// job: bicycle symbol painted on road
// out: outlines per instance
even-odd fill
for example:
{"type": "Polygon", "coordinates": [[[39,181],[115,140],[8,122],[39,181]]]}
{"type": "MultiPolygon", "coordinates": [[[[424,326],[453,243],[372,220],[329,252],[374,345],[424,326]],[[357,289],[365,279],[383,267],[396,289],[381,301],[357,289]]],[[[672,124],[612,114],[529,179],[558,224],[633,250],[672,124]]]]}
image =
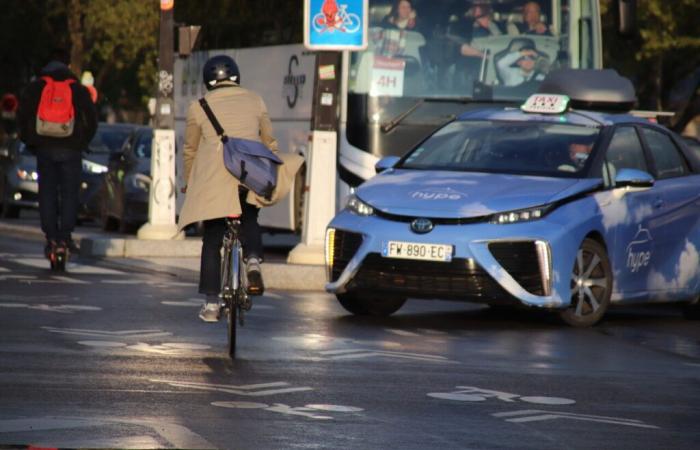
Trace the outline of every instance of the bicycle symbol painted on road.
{"type": "Polygon", "coordinates": [[[339,4],[334,0],[324,0],[320,12],[315,15],[312,20],[312,25],[315,31],[319,33],[329,32],[332,33],[336,31],[347,33],[355,33],[360,29],[361,21],[357,14],[347,12],[347,4],[339,4]]]}
{"type": "Polygon", "coordinates": [[[288,405],[277,403],[270,405],[264,403],[233,401],[224,401],[222,402],[212,402],[213,406],[236,409],[262,409],[273,412],[289,415],[296,415],[318,420],[334,420],[332,416],[322,414],[331,412],[340,413],[351,413],[364,411],[362,408],[348,406],[324,404],[309,404],[302,407],[292,407],[288,405]]]}
{"type": "Polygon", "coordinates": [[[522,396],[515,394],[491,390],[483,389],[471,386],[456,386],[457,390],[450,392],[446,392],[428,393],[427,395],[434,398],[458,401],[475,402],[481,402],[493,398],[506,402],[522,402],[534,404],[549,405],[570,405],[576,403],[575,400],[565,398],[538,396],[522,396]]]}

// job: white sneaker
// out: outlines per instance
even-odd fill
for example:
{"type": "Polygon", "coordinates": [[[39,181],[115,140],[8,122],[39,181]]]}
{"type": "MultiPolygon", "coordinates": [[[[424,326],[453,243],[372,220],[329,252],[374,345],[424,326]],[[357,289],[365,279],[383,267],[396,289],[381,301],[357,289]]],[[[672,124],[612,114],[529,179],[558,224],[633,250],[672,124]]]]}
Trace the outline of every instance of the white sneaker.
{"type": "Polygon", "coordinates": [[[215,301],[207,301],[202,307],[199,312],[199,317],[202,321],[210,323],[214,323],[219,321],[220,315],[220,306],[217,298],[215,301]]]}

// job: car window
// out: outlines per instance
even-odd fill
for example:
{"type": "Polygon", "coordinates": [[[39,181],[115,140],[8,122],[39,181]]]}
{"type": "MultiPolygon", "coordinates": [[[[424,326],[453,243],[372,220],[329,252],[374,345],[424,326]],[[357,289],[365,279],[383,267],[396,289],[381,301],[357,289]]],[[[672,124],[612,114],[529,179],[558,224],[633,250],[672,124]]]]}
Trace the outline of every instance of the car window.
{"type": "Polygon", "coordinates": [[[134,147],[134,155],[138,158],[151,158],[152,132],[145,132],[140,134],[138,138],[134,147]]]}
{"type": "Polygon", "coordinates": [[[626,126],[616,129],[606,152],[605,180],[607,185],[612,185],[616,175],[620,170],[626,168],[649,172],[646,162],[642,146],[636,131],[633,127],[626,126]]]}
{"type": "Polygon", "coordinates": [[[642,128],[645,139],[654,160],[657,172],[656,177],[660,179],[675,177],[684,175],[688,172],[685,162],[678,149],[669,136],[658,131],[646,127],[642,128]]]}
{"type": "Polygon", "coordinates": [[[122,146],[129,135],[130,129],[126,128],[106,127],[99,127],[93,139],[89,144],[89,149],[91,153],[110,153],[121,150],[122,146]]]}
{"type": "Polygon", "coordinates": [[[581,176],[584,171],[599,133],[597,128],[566,124],[534,122],[478,121],[457,121],[446,126],[425,141],[405,158],[401,167],[416,169],[453,170],[496,172],[518,174],[563,177],[581,176]]]}

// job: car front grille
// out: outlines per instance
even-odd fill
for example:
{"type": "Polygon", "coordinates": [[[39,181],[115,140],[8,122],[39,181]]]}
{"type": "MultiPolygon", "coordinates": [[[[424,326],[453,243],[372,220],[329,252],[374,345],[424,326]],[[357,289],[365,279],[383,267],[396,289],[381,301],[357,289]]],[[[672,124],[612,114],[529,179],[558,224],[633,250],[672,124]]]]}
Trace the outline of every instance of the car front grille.
{"type": "Polygon", "coordinates": [[[510,242],[491,242],[488,247],[490,251],[499,264],[528,292],[535,295],[544,295],[544,290],[538,257],[534,241],[514,241],[510,242]]]}
{"type": "Polygon", "coordinates": [[[333,262],[331,274],[331,282],[337,281],[341,274],[345,269],[347,265],[359,248],[362,242],[362,235],[360,234],[337,229],[335,233],[334,243],[333,262]]]}
{"type": "Polygon", "coordinates": [[[367,255],[357,273],[348,286],[349,290],[378,291],[397,293],[412,297],[458,299],[478,302],[499,303],[512,303],[513,299],[489,274],[472,260],[458,258],[448,262],[421,261],[386,258],[376,253],[367,255]]]}

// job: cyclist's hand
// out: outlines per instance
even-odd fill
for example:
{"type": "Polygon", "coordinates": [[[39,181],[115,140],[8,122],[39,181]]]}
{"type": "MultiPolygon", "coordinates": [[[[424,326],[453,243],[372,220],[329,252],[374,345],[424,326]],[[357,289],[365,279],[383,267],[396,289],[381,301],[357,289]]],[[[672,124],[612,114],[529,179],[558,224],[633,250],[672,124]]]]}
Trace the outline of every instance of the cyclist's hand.
{"type": "Polygon", "coordinates": [[[186,194],[187,190],[187,185],[185,185],[185,186],[181,188],[181,193],[186,194]]]}

